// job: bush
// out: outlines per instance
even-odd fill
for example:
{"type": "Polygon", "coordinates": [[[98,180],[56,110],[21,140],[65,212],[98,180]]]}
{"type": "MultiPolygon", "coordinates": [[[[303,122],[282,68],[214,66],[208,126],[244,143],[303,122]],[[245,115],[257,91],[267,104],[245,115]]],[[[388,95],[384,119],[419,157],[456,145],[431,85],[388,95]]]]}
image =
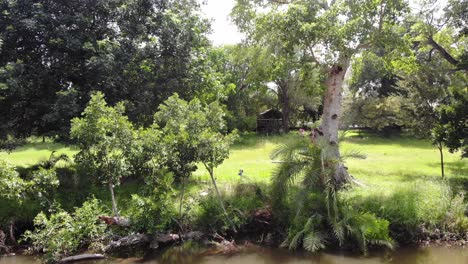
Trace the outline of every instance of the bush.
{"type": "Polygon", "coordinates": [[[99,242],[106,238],[106,225],[102,222],[98,222],[98,216],[106,214],[105,210],[100,206],[100,202],[94,198],[84,202],[81,208],[76,208],[74,213],[70,214],[63,210],[59,209],[48,217],[44,212],[39,213],[34,220],[35,231],[26,231],[24,235],[24,240],[28,240],[32,242],[32,251],[39,252],[45,253],[44,260],[49,263],[58,261],[63,257],[74,253],[94,243],[99,242]]]}
{"type": "Polygon", "coordinates": [[[172,221],[172,217],[176,214],[176,210],[172,200],[173,190],[171,186],[172,182],[172,174],[166,173],[157,178],[154,184],[154,188],[150,194],[146,196],[135,194],[133,194],[127,214],[131,217],[132,224],[132,228],[134,228],[138,231],[153,232],[160,230],[164,230],[168,228],[172,221]]]}
{"type": "Polygon", "coordinates": [[[197,217],[197,221],[196,225],[203,230],[210,231],[217,231],[222,233],[226,233],[234,225],[237,229],[246,222],[246,218],[244,214],[239,210],[229,204],[227,200],[224,198],[226,208],[227,216],[224,213],[220,205],[218,198],[213,195],[209,195],[202,199],[201,200],[199,205],[200,209],[199,213],[197,217]]]}

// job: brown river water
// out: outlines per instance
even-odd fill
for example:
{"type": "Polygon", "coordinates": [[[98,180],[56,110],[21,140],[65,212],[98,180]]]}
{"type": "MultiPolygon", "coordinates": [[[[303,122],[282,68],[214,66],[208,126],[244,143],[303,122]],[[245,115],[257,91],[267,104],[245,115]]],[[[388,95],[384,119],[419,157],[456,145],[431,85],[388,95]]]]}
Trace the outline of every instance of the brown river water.
{"type": "MultiPolygon", "coordinates": [[[[322,253],[317,255],[295,254],[284,250],[264,248],[259,247],[242,253],[227,256],[221,255],[209,255],[192,252],[187,252],[183,250],[176,250],[168,251],[162,255],[143,259],[130,258],[128,259],[110,259],[95,261],[80,262],[80,264],[358,264],[374,264],[385,263],[408,264],[468,264],[468,248],[456,247],[451,247],[433,246],[424,248],[414,249],[405,248],[396,250],[391,252],[379,252],[367,257],[357,256],[335,253],[334,254],[322,253]]],[[[40,264],[40,260],[30,256],[12,256],[8,257],[0,257],[0,264],[40,264]]]]}

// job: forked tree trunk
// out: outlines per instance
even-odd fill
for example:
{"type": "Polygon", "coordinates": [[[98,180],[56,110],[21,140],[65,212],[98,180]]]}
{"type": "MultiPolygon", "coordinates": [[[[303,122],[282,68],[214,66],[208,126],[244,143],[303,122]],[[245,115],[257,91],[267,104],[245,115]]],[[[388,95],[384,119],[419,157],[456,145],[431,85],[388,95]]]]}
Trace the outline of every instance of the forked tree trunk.
{"type": "Polygon", "coordinates": [[[114,187],[112,183],[109,183],[108,185],[112,200],[112,208],[113,212],[116,217],[119,217],[119,214],[117,209],[117,205],[114,192],[114,187]]]}
{"type": "Polygon", "coordinates": [[[350,62],[350,58],[342,58],[339,64],[333,65],[329,70],[326,82],[326,91],[324,99],[324,103],[322,119],[321,130],[326,141],[329,144],[331,157],[339,162],[334,163],[335,169],[334,177],[336,186],[341,186],[346,183],[350,182],[351,178],[345,166],[340,160],[340,153],[338,143],[338,137],[339,123],[341,116],[341,108],[342,88],[346,72],[350,62]]]}

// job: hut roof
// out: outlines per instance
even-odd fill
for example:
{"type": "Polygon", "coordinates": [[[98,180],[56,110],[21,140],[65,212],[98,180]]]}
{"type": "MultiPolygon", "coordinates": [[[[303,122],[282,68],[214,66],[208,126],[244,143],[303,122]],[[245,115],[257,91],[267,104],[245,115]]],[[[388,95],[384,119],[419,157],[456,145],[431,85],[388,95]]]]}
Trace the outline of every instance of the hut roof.
{"type": "Polygon", "coordinates": [[[282,112],[276,109],[269,109],[259,114],[259,118],[262,119],[281,119],[282,117],[282,112]]]}

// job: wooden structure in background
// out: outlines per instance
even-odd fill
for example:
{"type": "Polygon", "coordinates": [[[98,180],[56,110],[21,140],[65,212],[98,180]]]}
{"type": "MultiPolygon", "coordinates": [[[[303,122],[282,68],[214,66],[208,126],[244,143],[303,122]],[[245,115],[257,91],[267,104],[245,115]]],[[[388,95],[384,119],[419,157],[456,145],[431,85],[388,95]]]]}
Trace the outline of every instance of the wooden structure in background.
{"type": "Polygon", "coordinates": [[[257,118],[257,125],[256,129],[257,133],[271,134],[280,133],[282,132],[282,114],[279,110],[273,109],[269,109],[259,114],[257,118]]]}

